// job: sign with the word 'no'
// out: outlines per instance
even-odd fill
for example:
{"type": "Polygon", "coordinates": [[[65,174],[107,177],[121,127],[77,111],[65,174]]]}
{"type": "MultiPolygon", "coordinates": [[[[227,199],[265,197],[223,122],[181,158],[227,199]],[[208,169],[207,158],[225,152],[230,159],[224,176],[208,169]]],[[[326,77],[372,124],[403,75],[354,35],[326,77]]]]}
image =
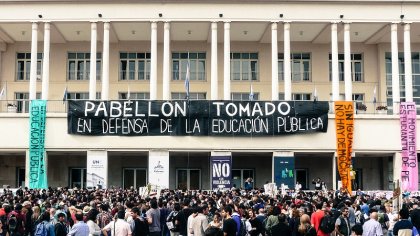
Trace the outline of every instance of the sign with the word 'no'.
{"type": "Polygon", "coordinates": [[[221,190],[228,190],[231,188],[232,184],[232,157],[230,156],[212,156],[211,158],[212,180],[212,188],[214,191],[221,190]]]}

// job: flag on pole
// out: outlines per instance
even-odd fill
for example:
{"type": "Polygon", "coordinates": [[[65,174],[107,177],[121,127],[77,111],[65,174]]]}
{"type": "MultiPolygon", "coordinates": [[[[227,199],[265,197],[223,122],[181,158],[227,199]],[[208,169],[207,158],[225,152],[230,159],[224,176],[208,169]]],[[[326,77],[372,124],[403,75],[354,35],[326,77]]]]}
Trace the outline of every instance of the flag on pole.
{"type": "Polygon", "coordinates": [[[190,65],[189,60],[188,60],[186,72],[185,84],[183,85],[185,85],[186,95],[186,99],[189,99],[190,85],[190,65]]]}
{"type": "Polygon", "coordinates": [[[375,105],[377,101],[376,98],[376,87],[377,89],[376,85],[373,92],[373,102],[375,105]]]}
{"type": "Polygon", "coordinates": [[[68,95],[67,87],[66,85],[63,96],[63,105],[67,99],[67,93],[68,95]]]}
{"type": "Polygon", "coordinates": [[[131,93],[130,92],[130,86],[128,86],[127,94],[127,98],[125,99],[130,100],[131,93]]]}
{"type": "Polygon", "coordinates": [[[5,88],[4,86],[0,92],[0,100],[3,100],[3,97],[5,93],[5,88]]]}
{"type": "Polygon", "coordinates": [[[314,101],[317,101],[318,99],[317,93],[317,89],[315,86],[313,96],[314,101]]]}
{"type": "Polygon", "coordinates": [[[252,101],[254,100],[254,96],[253,87],[251,83],[250,88],[249,100],[252,101]]]}

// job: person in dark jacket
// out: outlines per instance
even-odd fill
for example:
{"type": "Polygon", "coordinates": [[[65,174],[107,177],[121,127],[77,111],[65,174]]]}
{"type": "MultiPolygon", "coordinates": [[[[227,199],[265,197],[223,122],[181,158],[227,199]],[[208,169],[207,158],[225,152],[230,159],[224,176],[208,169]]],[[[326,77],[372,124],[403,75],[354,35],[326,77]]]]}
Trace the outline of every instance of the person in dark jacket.
{"type": "Polygon", "coordinates": [[[67,231],[66,221],[65,223],[66,216],[64,212],[63,214],[62,212],[58,214],[57,215],[58,222],[55,224],[54,228],[55,236],[66,236],[68,232],[67,231]]]}
{"type": "Polygon", "coordinates": [[[286,222],[286,215],[282,213],[278,215],[279,223],[271,227],[270,235],[274,236],[278,235],[285,236],[290,236],[292,235],[292,231],[290,227],[286,222]]]}

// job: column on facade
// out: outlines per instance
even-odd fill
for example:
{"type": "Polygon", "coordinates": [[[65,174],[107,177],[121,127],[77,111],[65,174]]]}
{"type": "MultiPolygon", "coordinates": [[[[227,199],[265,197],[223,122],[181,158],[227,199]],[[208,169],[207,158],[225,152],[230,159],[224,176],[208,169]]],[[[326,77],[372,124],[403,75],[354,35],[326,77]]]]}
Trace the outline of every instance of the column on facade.
{"type": "Polygon", "coordinates": [[[151,60],[150,81],[150,100],[156,100],[157,98],[157,23],[155,22],[151,22],[151,60]]]}
{"type": "Polygon", "coordinates": [[[90,68],[89,89],[89,100],[95,100],[96,98],[96,63],[97,57],[96,59],[97,47],[97,23],[95,22],[91,22],[91,40],[90,61],[90,68]]]}
{"type": "Polygon", "coordinates": [[[211,25],[211,100],[217,100],[218,98],[218,63],[217,54],[218,56],[217,49],[217,28],[218,30],[217,22],[212,22],[211,25]]]}
{"type": "Polygon", "coordinates": [[[332,78],[332,101],[338,101],[339,99],[339,85],[338,54],[338,42],[337,27],[337,23],[333,22],[331,25],[331,56],[332,66],[331,70],[332,78]]]}
{"type": "Polygon", "coordinates": [[[42,75],[42,99],[44,100],[48,100],[49,94],[49,74],[50,54],[50,23],[45,21],[44,26],[44,50],[43,54],[42,75]]]}
{"type": "Polygon", "coordinates": [[[151,150],[149,151],[148,164],[148,175],[149,183],[152,185],[156,185],[161,187],[162,189],[169,188],[169,178],[170,180],[169,173],[170,166],[169,163],[169,151],[160,151],[151,150]]]}
{"type": "Polygon", "coordinates": [[[412,102],[413,100],[412,76],[412,66],[411,51],[410,30],[410,23],[406,23],[404,26],[404,56],[405,86],[405,93],[406,101],[408,102],[412,102]]]}
{"type": "Polygon", "coordinates": [[[165,21],[164,26],[164,35],[163,64],[163,100],[169,100],[170,98],[170,23],[165,21]]]}
{"type": "Polygon", "coordinates": [[[338,185],[337,187],[337,152],[334,152],[332,160],[332,189],[337,189],[338,185]]]}
{"type": "Polygon", "coordinates": [[[225,22],[224,25],[224,95],[223,99],[225,100],[229,100],[231,99],[230,92],[231,94],[230,67],[230,22],[225,22]]]}
{"type": "Polygon", "coordinates": [[[278,23],[276,22],[272,22],[271,27],[271,34],[272,64],[272,100],[275,101],[279,99],[278,78],[278,44],[277,29],[278,23]]]}
{"type": "Polygon", "coordinates": [[[399,73],[398,52],[398,34],[397,36],[398,23],[392,23],[391,26],[391,52],[392,60],[391,58],[392,66],[392,93],[393,109],[393,113],[398,115],[399,111],[400,94],[399,81],[399,73]]]}
{"type": "Polygon", "coordinates": [[[284,68],[283,70],[284,74],[284,96],[286,101],[288,101],[292,100],[291,87],[291,71],[290,50],[290,23],[288,22],[284,22],[284,64],[283,62],[284,68]]]}
{"type": "Polygon", "coordinates": [[[345,93],[345,100],[348,101],[352,101],[352,77],[351,66],[351,62],[350,33],[350,23],[345,23],[344,26],[344,73],[345,93]]]}
{"type": "Polygon", "coordinates": [[[110,23],[105,21],[103,26],[104,28],[103,34],[104,38],[103,43],[103,52],[102,59],[103,61],[102,66],[103,64],[102,71],[102,87],[101,96],[102,100],[109,100],[109,37],[110,23]]]}
{"type": "Polygon", "coordinates": [[[105,150],[87,150],[87,157],[86,161],[87,165],[86,187],[91,188],[95,187],[104,188],[108,188],[108,152],[105,150]]]}
{"type": "Polygon", "coordinates": [[[36,92],[37,72],[37,47],[38,23],[34,22],[32,24],[32,31],[31,48],[31,52],[30,73],[29,94],[29,99],[32,100],[36,99],[36,92]]]}

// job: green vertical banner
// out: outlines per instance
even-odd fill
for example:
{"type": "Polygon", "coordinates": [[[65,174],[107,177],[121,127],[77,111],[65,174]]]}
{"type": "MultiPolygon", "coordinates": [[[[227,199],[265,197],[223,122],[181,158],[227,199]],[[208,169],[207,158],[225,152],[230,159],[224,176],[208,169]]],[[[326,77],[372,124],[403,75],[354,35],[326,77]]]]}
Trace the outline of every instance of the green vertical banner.
{"type": "Polygon", "coordinates": [[[46,100],[32,100],[30,103],[30,122],[29,126],[30,130],[29,145],[29,188],[34,189],[44,189],[48,187],[47,179],[45,153],[44,145],[45,137],[46,111],[46,100]]]}

